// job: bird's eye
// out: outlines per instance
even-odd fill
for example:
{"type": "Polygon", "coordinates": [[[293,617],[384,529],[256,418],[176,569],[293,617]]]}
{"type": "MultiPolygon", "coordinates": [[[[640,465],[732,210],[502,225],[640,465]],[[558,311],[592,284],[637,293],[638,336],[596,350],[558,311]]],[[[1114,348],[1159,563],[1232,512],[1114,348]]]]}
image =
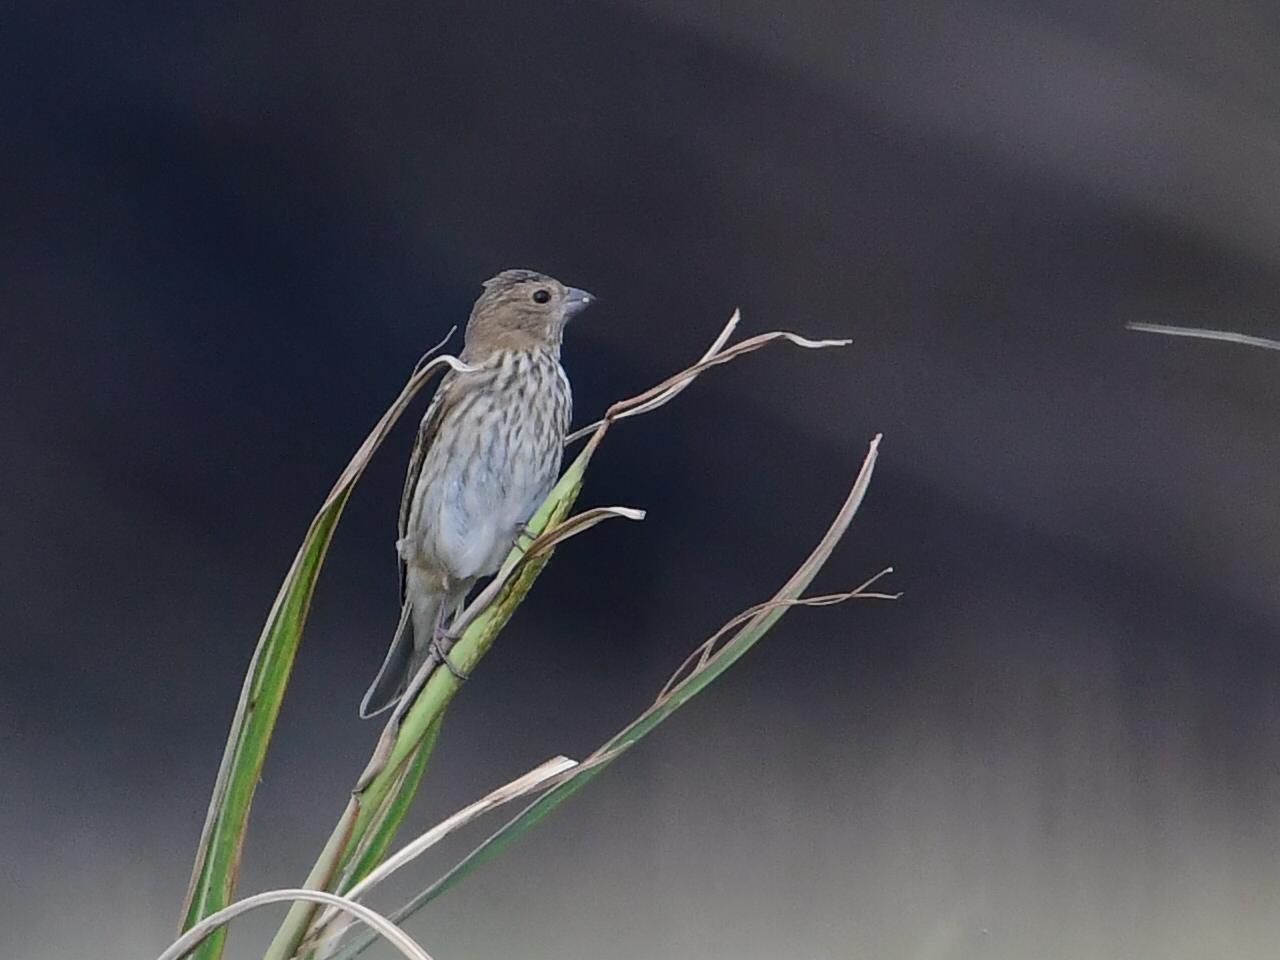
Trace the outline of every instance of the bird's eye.
{"type": "Polygon", "coordinates": [[[545,287],[537,290],[532,294],[532,298],[535,303],[541,304],[545,304],[549,302],[551,298],[550,292],[545,287]]]}

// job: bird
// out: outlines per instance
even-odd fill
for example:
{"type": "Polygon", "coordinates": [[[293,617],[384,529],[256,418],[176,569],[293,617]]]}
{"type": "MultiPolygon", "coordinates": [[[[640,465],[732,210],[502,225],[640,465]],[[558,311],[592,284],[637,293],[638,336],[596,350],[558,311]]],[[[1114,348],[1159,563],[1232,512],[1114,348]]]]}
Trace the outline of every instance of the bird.
{"type": "Polygon", "coordinates": [[[461,677],[446,656],[454,639],[446,632],[477,580],[496,572],[528,521],[552,489],[560,473],[565,435],[572,417],[572,389],[559,357],[565,324],[597,298],[532,269],[505,270],[487,281],[470,314],[459,359],[468,369],[451,369],[442,379],[422,419],[410,459],[400,506],[398,552],[402,614],[389,650],[359,709],[362,718],[372,717],[397,703],[422,664],[433,655],[461,677]]]}

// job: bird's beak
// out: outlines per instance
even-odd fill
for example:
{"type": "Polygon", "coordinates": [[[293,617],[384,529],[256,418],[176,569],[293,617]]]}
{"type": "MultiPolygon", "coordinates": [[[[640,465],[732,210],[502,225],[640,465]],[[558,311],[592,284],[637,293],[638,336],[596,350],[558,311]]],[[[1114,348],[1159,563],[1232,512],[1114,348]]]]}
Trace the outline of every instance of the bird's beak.
{"type": "Polygon", "coordinates": [[[569,319],[597,300],[595,296],[579,288],[569,287],[565,305],[565,318],[569,319]]]}

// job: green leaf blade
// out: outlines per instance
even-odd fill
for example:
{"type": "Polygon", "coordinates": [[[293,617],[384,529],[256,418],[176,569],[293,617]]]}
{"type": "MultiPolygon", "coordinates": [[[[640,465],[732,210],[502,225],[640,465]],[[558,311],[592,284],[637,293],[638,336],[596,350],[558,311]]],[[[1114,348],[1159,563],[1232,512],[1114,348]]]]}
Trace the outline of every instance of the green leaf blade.
{"type": "MultiPolygon", "coordinates": [[[[349,495],[376,449],[422,386],[453,358],[439,357],[419,366],[401,392],[358,449],[315,516],[274,601],[248,669],[228,735],[199,842],[181,922],[182,931],[230,904],[235,890],[249,812],[324,558],[349,495]]],[[[221,928],[192,954],[199,960],[219,960],[225,946],[225,931],[221,928]]]]}
{"type": "MultiPolygon", "coordinates": [[[[270,616],[249,671],[218,776],[183,919],[182,930],[230,904],[237,880],[248,816],[291,670],[321,565],[346,500],[345,492],[332,500],[315,518],[270,616]]],[[[218,930],[192,955],[198,960],[218,960],[225,946],[225,930],[218,930]]]]}

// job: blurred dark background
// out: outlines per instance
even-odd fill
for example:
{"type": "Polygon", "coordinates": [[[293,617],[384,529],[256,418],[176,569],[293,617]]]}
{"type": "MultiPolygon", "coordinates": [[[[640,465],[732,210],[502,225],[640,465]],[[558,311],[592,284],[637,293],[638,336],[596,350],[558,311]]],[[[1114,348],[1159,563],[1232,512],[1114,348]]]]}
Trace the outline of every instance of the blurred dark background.
{"type": "MultiPolygon", "coordinates": [[[[601,296],[565,344],[580,423],[697,357],[737,305],[746,335],[779,327],[856,342],[821,354],[780,347],[710,373],[670,408],[617,428],[593,466],[583,503],[646,507],[647,522],[609,524],[565,547],[453,708],[412,822],[421,827],[553,754],[584,755],[643,708],[686,653],[736,611],[769,595],[807,552],[839,505],[873,433],[884,431],[881,464],[865,506],[816,588],[848,588],[890,563],[902,600],[796,612],[718,683],[521,844],[409,925],[436,958],[1246,958],[1275,956],[1280,936],[1280,356],[1257,350],[1125,332],[1129,320],[1280,333],[1280,13],[1262,0],[986,3],[962,0],[657,2],[9,3],[0,22],[0,958],[130,960],[157,955],[172,935],[226,728],[262,618],[316,506],[423,351],[464,318],[482,280],[506,266],[540,268],[601,296]]],[[[320,847],[379,729],[355,713],[396,621],[394,518],[412,427],[405,421],[359,485],[335,540],[255,807],[241,892],[297,883],[320,847]]],[[[252,958],[279,915],[261,915],[236,928],[228,956],[252,958]]],[[[449,863],[442,855],[413,872],[423,884],[449,863]]]]}

